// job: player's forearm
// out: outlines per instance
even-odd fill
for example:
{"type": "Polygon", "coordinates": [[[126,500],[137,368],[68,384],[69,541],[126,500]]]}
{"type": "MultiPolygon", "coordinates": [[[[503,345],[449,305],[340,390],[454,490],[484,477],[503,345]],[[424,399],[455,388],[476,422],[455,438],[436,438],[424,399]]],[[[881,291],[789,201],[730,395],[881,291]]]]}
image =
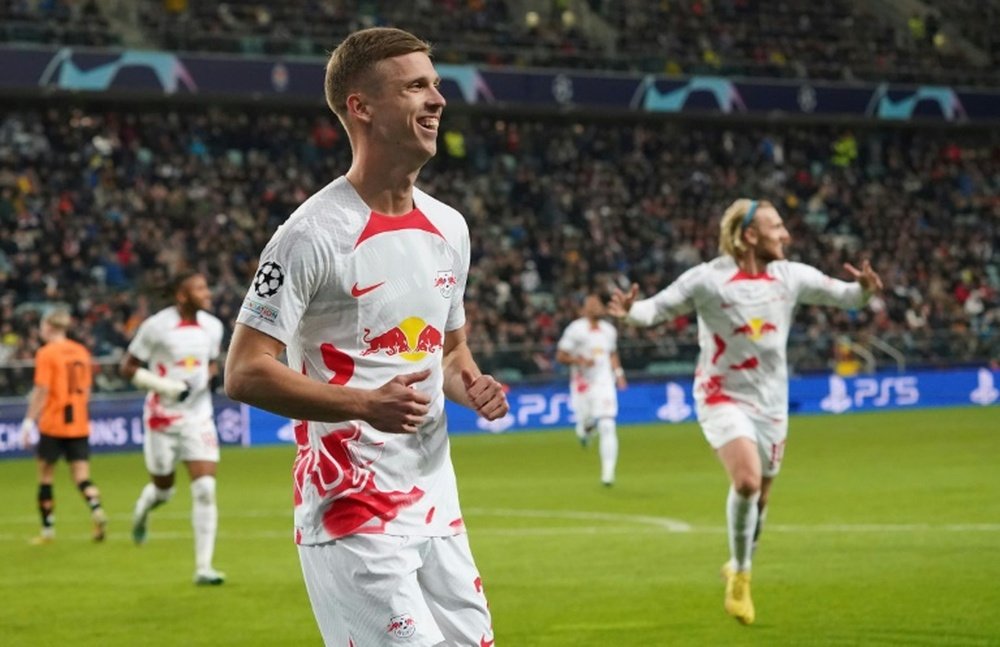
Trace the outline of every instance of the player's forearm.
{"type": "Polygon", "coordinates": [[[475,408],[468,396],[462,374],[463,369],[467,369],[475,378],[482,374],[472,355],[466,343],[462,342],[448,351],[442,359],[443,389],[446,398],[456,403],[469,408],[475,408]]]}
{"type": "Polygon", "coordinates": [[[866,305],[873,293],[866,292],[859,283],[842,281],[832,278],[829,283],[824,286],[819,296],[808,301],[818,305],[826,305],[849,309],[859,308],[866,305]]]}
{"type": "Polygon", "coordinates": [[[227,395],[235,400],[290,418],[323,422],[340,422],[350,420],[367,419],[371,391],[349,387],[326,384],[309,378],[287,367],[276,359],[264,356],[252,360],[227,363],[225,375],[225,390],[227,395]]]}
{"type": "Polygon", "coordinates": [[[632,325],[646,327],[653,325],[656,321],[657,313],[657,308],[653,299],[645,299],[636,302],[632,305],[625,318],[626,322],[632,325]]]}
{"type": "Polygon", "coordinates": [[[569,366],[583,365],[585,361],[565,351],[557,351],[556,357],[556,361],[562,364],[569,366]]]}
{"type": "Polygon", "coordinates": [[[25,418],[33,421],[37,420],[47,398],[48,393],[48,389],[36,385],[32,391],[29,398],[25,418]]]}

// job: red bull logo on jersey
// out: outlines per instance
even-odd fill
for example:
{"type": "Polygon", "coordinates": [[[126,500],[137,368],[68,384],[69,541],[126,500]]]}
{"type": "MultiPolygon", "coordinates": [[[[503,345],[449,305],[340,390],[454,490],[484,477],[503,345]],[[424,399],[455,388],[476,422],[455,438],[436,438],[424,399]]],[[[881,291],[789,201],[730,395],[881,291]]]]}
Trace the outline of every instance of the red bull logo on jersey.
{"type": "Polygon", "coordinates": [[[197,358],[193,356],[187,356],[175,362],[175,366],[179,366],[184,368],[188,370],[193,370],[201,366],[202,362],[197,358]]]}
{"type": "Polygon", "coordinates": [[[396,639],[403,639],[411,637],[416,632],[416,622],[410,614],[401,614],[392,617],[388,623],[387,632],[396,639]]]}
{"type": "Polygon", "coordinates": [[[439,330],[418,317],[408,317],[394,327],[384,332],[373,335],[371,329],[366,328],[362,340],[367,347],[361,352],[362,357],[382,352],[389,356],[399,355],[403,359],[413,362],[421,360],[428,354],[432,354],[442,349],[443,345],[443,333],[439,330]]]}
{"type": "Polygon", "coordinates": [[[733,334],[740,334],[748,336],[751,340],[756,341],[760,340],[764,335],[778,330],[776,325],[760,318],[751,318],[748,323],[734,328],[733,334]]]}
{"type": "Polygon", "coordinates": [[[433,286],[438,289],[444,298],[450,298],[457,283],[457,278],[456,278],[453,270],[443,270],[438,271],[433,281],[433,286]]]}

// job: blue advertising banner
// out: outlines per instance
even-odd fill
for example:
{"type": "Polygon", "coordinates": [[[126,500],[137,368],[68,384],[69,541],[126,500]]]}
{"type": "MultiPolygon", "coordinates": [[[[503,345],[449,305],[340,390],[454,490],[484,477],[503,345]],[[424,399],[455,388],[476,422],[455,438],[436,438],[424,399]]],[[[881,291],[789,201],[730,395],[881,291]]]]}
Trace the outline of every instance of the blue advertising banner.
{"type": "MultiPolygon", "coordinates": [[[[141,450],[143,437],[142,410],[143,400],[140,395],[134,393],[109,398],[93,399],[90,406],[91,426],[90,446],[93,452],[141,450]]],[[[251,441],[250,428],[251,408],[222,396],[214,396],[215,420],[220,440],[223,445],[249,445],[251,441]]],[[[0,457],[29,456],[30,452],[22,450],[19,446],[20,424],[26,409],[25,401],[0,401],[0,457]]]]}
{"type": "MultiPolygon", "coordinates": [[[[923,120],[962,123],[1000,120],[1000,90],[955,88],[951,86],[821,82],[809,80],[737,79],[714,76],[673,77],[588,71],[526,70],[464,65],[437,64],[444,96],[453,104],[568,110],[580,109],[665,113],[763,116],[783,115],[849,117],[891,121],[923,120]]],[[[131,92],[164,96],[228,97],[252,101],[263,98],[323,104],[324,59],[309,58],[276,58],[129,50],[108,50],[74,47],[0,46],[0,88],[39,92],[50,89],[78,92],[131,92]]]]}
{"type": "MultiPolygon", "coordinates": [[[[790,410],[794,414],[825,414],[836,415],[857,411],[891,410],[957,406],[1000,406],[1000,370],[972,369],[877,374],[845,378],[834,375],[792,378],[789,385],[790,410]]],[[[451,433],[496,433],[572,426],[575,422],[566,382],[537,386],[515,386],[507,393],[512,409],[503,419],[490,422],[476,416],[472,411],[449,402],[446,407],[451,433]]],[[[673,381],[633,384],[619,394],[619,423],[675,423],[695,420],[691,378],[673,381]]],[[[294,444],[292,425],[288,419],[216,396],[216,421],[222,443],[228,445],[294,444]]],[[[138,449],[142,444],[141,398],[133,396],[93,402],[91,444],[95,451],[138,449]]],[[[24,411],[24,403],[0,404],[0,457],[27,455],[17,447],[19,427],[24,411]]]]}
{"type": "MultiPolygon", "coordinates": [[[[996,387],[1000,372],[982,368],[977,370],[930,371],[869,375],[846,378],[834,375],[791,378],[789,385],[789,407],[792,414],[841,414],[849,412],[948,406],[996,405],[1000,399],[1000,389],[996,387]]],[[[449,427],[453,432],[486,431],[499,432],[512,430],[570,426],[575,422],[566,385],[553,385],[540,388],[515,387],[508,395],[512,410],[504,419],[491,422],[478,418],[469,410],[456,406],[448,407],[449,427]]],[[[682,422],[696,420],[691,378],[661,383],[638,383],[619,393],[619,423],[682,422]]]]}

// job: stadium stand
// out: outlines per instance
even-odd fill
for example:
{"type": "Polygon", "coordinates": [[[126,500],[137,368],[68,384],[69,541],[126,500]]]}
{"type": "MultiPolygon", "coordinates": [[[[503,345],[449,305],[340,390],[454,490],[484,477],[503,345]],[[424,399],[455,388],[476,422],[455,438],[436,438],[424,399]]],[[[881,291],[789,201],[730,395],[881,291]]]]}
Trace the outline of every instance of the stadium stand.
{"type": "Polygon", "coordinates": [[[95,0],[76,1],[70,0],[0,0],[0,42],[96,46],[114,46],[123,44],[120,35],[114,31],[95,0]]]}
{"type": "MultiPolygon", "coordinates": [[[[643,0],[592,0],[588,2],[512,2],[508,0],[420,0],[411,4],[379,0],[289,0],[278,4],[251,0],[187,2],[146,0],[140,22],[150,41],[172,50],[233,52],[251,54],[323,55],[353,29],[378,25],[398,26],[422,35],[435,45],[438,60],[532,67],[582,68],[654,73],[713,74],[851,80],[938,81],[973,84],[996,82],[995,68],[984,60],[976,61],[939,34],[937,17],[918,20],[920,28],[892,12],[877,12],[872,3],[836,0],[821,3],[771,2],[764,0],[674,0],[666,3],[643,0]],[[519,14],[516,9],[525,7],[536,9],[519,14]]],[[[960,34],[976,25],[975,3],[944,3],[967,7],[946,12],[960,34]]],[[[976,34],[991,33],[977,26],[976,34]]]]}
{"type": "MultiPolygon", "coordinates": [[[[854,129],[832,126],[730,125],[667,122],[549,121],[454,113],[446,121],[442,149],[421,175],[421,185],[464,212],[470,225],[474,258],[466,304],[476,350],[484,365],[511,377],[552,374],[555,341],[585,289],[638,281],[649,295],[688,267],[715,255],[718,215],[735,196],[767,197],[780,204],[795,239],[791,254],[837,276],[842,263],[868,252],[891,289],[866,312],[849,313],[804,307],[793,332],[790,361],[797,371],[827,369],[838,335],[875,336],[904,352],[912,364],[958,363],[1000,357],[997,330],[1000,325],[1000,142],[991,130],[854,129]]],[[[41,303],[67,302],[82,323],[75,332],[100,356],[120,354],[133,328],[156,306],[155,287],[185,263],[207,273],[216,291],[217,315],[230,326],[267,238],[304,197],[347,169],[349,155],[339,124],[317,112],[194,108],[171,112],[55,107],[46,111],[0,111],[0,360],[29,360],[38,344],[37,319],[41,303]]],[[[672,333],[624,330],[621,354],[628,369],[654,371],[683,369],[694,356],[695,322],[683,318],[671,324],[672,333]]],[[[0,372],[0,392],[21,392],[29,382],[10,370],[0,372]]],[[[97,381],[105,390],[120,387],[110,370],[97,381]]]]}

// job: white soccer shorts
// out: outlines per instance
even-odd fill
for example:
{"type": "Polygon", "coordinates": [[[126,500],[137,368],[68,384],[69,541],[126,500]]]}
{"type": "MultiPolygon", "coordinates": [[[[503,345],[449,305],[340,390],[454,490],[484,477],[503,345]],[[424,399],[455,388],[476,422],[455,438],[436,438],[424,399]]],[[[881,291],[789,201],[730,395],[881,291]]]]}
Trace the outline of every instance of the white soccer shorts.
{"type": "Polygon", "coordinates": [[[220,455],[216,428],[212,419],[196,424],[174,425],[162,431],[145,429],[143,448],[146,466],[150,474],[157,476],[165,476],[174,472],[178,462],[197,461],[218,462],[220,455]]]}
{"type": "Polygon", "coordinates": [[[572,404],[576,419],[586,426],[593,423],[602,418],[616,418],[618,411],[617,392],[612,388],[611,390],[603,389],[588,389],[584,393],[572,393],[572,404]]]}
{"type": "Polygon", "coordinates": [[[753,440],[757,446],[762,468],[762,476],[773,477],[779,473],[783,457],[788,427],[787,418],[781,421],[752,416],[739,406],[734,404],[714,404],[699,407],[699,422],[706,440],[716,450],[736,438],[743,437],[753,440]]]}
{"type": "Polygon", "coordinates": [[[327,647],[397,647],[430,647],[436,645],[490,647],[494,646],[491,619],[481,581],[465,534],[443,537],[397,536],[374,534],[356,534],[326,544],[298,546],[306,586],[314,614],[327,647]]]}

